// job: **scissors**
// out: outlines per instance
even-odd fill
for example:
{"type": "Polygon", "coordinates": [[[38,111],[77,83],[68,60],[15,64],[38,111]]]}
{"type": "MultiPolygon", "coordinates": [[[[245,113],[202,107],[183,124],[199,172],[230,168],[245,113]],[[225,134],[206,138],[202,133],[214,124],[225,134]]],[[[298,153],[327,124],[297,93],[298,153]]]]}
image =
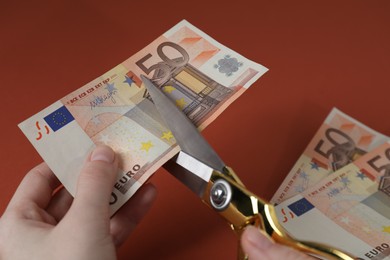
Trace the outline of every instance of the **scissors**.
{"type": "MultiPolygon", "coordinates": [[[[275,241],[312,255],[329,259],[338,259],[351,260],[356,258],[347,253],[333,247],[319,243],[297,240],[290,236],[280,223],[277,217],[274,206],[247,190],[239,178],[231,168],[227,166],[203,137],[195,126],[181,110],[148,78],[141,75],[142,80],[158,111],[175,138],[181,150],[178,155],[166,164],[165,168],[191,190],[199,196],[202,201],[226,220],[230,225],[233,231],[240,237],[246,226],[253,225],[262,230],[275,241]]],[[[248,259],[240,246],[238,253],[238,259],[248,259]]]]}

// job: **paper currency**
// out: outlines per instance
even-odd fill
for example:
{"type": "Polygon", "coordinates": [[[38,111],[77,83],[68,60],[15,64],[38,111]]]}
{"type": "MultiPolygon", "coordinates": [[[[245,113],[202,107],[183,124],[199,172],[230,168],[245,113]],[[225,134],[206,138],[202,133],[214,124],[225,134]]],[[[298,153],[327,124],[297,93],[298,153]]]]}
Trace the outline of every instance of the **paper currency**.
{"type": "Polygon", "coordinates": [[[361,157],[352,163],[335,172],[308,189],[276,206],[278,217],[283,226],[296,238],[318,242],[325,243],[344,250],[353,254],[361,259],[390,259],[390,143],[385,143],[371,152],[361,157]]]}
{"type": "Polygon", "coordinates": [[[183,20],[143,49],[113,69],[63,98],[20,124],[20,128],[67,189],[74,195],[79,171],[86,155],[96,144],[108,144],[120,155],[120,168],[117,181],[114,187],[110,204],[112,214],[131,197],[135,192],[155,171],[178,151],[172,134],[163,123],[140,79],[141,74],[148,76],[180,107],[201,130],[212,122],[220,113],[266,71],[266,68],[247,59],[219,43],[189,23],[183,20]]]}
{"type": "Polygon", "coordinates": [[[305,150],[284,180],[279,188],[271,199],[271,203],[278,204],[287,199],[295,195],[304,191],[324,178],[333,172],[352,162],[367,152],[389,140],[389,138],[373,130],[335,108],[334,108],[328,116],[305,150]]]}

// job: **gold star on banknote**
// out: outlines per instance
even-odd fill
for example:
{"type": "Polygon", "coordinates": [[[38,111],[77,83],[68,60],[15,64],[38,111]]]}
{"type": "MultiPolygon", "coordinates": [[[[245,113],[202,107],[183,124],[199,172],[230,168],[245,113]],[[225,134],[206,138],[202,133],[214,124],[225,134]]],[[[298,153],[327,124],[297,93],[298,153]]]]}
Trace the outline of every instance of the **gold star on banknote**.
{"type": "Polygon", "coordinates": [[[151,141],[147,141],[149,142],[143,142],[141,143],[142,147],[141,145],[141,150],[146,150],[144,151],[148,152],[150,148],[154,146],[151,141]]]}
{"type": "Polygon", "coordinates": [[[174,92],[175,88],[172,86],[165,86],[164,88],[164,92],[168,93],[172,93],[173,90],[174,92]]]}
{"type": "Polygon", "coordinates": [[[351,220],[347,217],[341,217],[341,222],[342,222],[348,225],[350,221],[351,220]]]}
{"type": "Polygon", "coordinates": [[[390,234],[390,226],[383,226],[383,232],[386,232],[390,234]]]}
{"type": "Polygon", "coordinates": [[[364,232],[368,233],[372,230],[367,226],[363,226],[362,229],[364,232]]]}
{"type": "Polygon", "coordinates": [[[110,140],[109,136],[106,134],[101,134],[100,139],[99,141],[105,144],[108,144],[110,140]]]}
{"type": "Polygon", "coordinates": [[[185,98],[181,98],[181,99],[176,100],[176,105],[181,109],[183,109],[185,107],[186,103],[184,99],[185,98]]]}
{"type": "Polygon", "coordinates": [[[162,134],[161,139],[166,139],[168,141],[174,137],[171,131],[167,131],[169,132],[163,132],[163,136],[162,134]]]}

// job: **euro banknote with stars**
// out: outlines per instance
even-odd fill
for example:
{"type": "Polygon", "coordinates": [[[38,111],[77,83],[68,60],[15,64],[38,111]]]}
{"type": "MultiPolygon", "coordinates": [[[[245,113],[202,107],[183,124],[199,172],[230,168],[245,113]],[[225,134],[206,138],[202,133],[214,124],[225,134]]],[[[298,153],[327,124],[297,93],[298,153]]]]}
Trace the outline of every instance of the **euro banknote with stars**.
{"type": "Polygon", "coordinates": [[[390,259],[390,143],[386,142],[370,152],[360,157],[352,163],[338,170],[302,192],[276,206],[276,211],[281,224],[290,234],[299,239],[323,243],[342,249],[361,259],[390,259]]]}
{"type": "Polygon", "coordinates": [[[139,77],[144,75],[152,79],[155,83],[189,118],[199,129],[203,129],[208,125],[229,105],[243,93],[268,70],[265,67],[246,58],[218,42],[188,22],[183,20],[134,55],[94,80],[78,89],[21,123],[19,127],[66,188],[73,195],[75,194],[78,175],[85,157],[96,145],[105,144],[113,148],[121,159],[117,180],[112,192],[110,204],[112,214],[120,208],[156,170],[179,151],[172,134],[162,121],[139,77]]]}
{"type": "Polygon", "coordinates": [[[303,153],[285,178],[271,200],[272,203],[278,204],[289,198],[304,191],[332,173],[354,161],[363,155],[384,143],[390,140],[390,138],[372,129],[336,108],[333,108],[308,145],[303,153]]]}

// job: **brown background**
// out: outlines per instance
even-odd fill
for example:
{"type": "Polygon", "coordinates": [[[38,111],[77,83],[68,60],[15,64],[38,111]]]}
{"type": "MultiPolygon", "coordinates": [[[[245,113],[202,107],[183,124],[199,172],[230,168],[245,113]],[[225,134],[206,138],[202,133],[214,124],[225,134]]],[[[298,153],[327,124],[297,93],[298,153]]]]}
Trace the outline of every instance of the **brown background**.
{"type": "MultiPolygon", "coordinates": [[[[0,211],[4,210],[15,189],[26,172],[42,160],[18,128],[17,124],[131,56],[182,19],[186,19],[218,41],[247,57],[268,67],[269,71],[203,132],[206,137],[229,165],[233,167],[250,189],[266,199],[270,198],[304,149],[332,107],[336,107],[382,133],[390,135],[389,104],[390,84],[390,1],[337,1],[266,1],[252,0],[230,1],[211,0],[188,1],[0,1],[0,78],[1,100],[0,104],[1,132],[0,211]]],[[[119,252],[119,259],[236,259],[236,238],[222,220],[204,205],[188,190],[163,170],[159,170],[150,180],[159,188],[158,198],[151,211],[119,252]]]]}

